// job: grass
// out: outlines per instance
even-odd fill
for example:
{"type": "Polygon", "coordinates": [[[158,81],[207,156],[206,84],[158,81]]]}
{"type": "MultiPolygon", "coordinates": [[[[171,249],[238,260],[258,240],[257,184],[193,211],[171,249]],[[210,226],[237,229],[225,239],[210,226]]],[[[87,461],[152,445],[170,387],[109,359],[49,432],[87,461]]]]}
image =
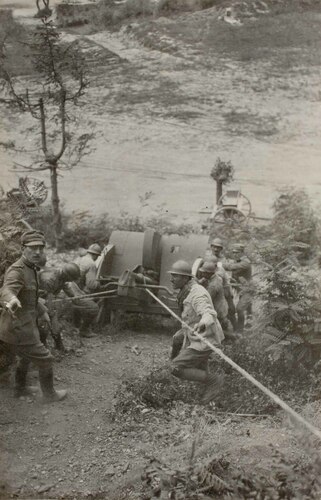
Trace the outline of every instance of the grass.
{"type": "MultiPolygon", "coordinates": [[[[217,13],[212,9],[204,13],[204,18],[197,20],[194,15],[176,16],[173,23],[158,24],[156,20],[153,27],[161,31],[166,35],[174,39],[180,34],[180,44],[188,44],[208,53],[229,56],[245,62],[250,61],[272,59],[280,62],[280,66],[285,68],[297,66],[301,64],[308,65],[321,65],[321,57],[320,18],[310,11],[300,13],[296,12],[278,14],[271,14],[259,17],[256,21],[244,20],[244,25],[236,27],[230,26],[217,18],[217,13]],[[200,23],[202,23],[202,31],[200,31],[200,23]]],[[[143,38],[143,32],[146,36],[146,26],[142,25],[138,30],[143,38]]]]}

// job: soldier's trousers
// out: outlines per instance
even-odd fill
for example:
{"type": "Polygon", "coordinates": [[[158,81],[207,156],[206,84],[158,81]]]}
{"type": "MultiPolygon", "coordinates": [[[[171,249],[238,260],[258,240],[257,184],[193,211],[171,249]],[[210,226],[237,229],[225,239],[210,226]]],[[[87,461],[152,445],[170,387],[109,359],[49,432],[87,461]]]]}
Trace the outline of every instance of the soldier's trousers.
{"type": "Polygon", "coordinates": [[[95,323],[99,311],[99,307],[97,303],[93,299],[85,298],[85,299],[74,301],[73,306],[74,318],[75,326],[80,327],[83,322],[83,327],[88,326],[93,323],[95,323]]]}
{"type": "Polygon", "coordinates": [[[19,385],[25,385],[26,377],[30,363],[33,363],[39,370],[39,374],[40,376],[52,371],[53,357],[50,352],[40,341],[34,344],[28,345],[16,345],[10,344],[0,341],[0,349],[13,356],[18,356],[19,358],[16,375],[16,383],[19,385]]]}

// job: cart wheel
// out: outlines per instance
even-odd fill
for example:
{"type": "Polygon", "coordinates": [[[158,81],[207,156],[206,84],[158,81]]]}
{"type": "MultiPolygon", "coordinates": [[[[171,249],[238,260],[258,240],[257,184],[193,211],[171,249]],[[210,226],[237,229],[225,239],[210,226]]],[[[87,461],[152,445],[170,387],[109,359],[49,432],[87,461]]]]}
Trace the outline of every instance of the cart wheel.
{"type": "Polygon", "coordinates": [[[224,208],[221,208],[216,212],[214,216],[213,221],[219,223],[231,223],[229,224],[235,223],[239,224],[244,222],[247,220],[247,216],[241,211],[236,208],[222,207],[224,208]]]}

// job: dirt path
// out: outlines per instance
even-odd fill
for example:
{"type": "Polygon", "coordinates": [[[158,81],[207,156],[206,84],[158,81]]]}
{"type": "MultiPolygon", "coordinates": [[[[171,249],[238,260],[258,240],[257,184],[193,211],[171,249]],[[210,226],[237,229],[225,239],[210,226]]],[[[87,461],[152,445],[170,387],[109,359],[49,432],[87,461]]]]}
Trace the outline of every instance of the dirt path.
{"type": "Polygon", "coordinates": [[[142,407],[137,410],[141,415],[139,420],[132,419],[132,415],[124,413],[114,420],[111,416],[113,397],[118,393],[121,380],[148,374],[151,369],[161,365],[167,358],[170,338],[162,333],[151,330],[144,335],[128,330],[120,335],[101,334],[94,339],[88,340],[83,348],[69,355],[56,364],[57,386],[70,388],[69,398],[63,403],[45,406],[31,400],[13,400],[10,388],[3,381],[0,388],[2,402],[0,419],[1,441],[1,462],[3,497],[7,498],[10,491],[20,498],[81,498],[102,495],[110,500],[117,499],[139,498],[140,478],[141,472],[152,456],[176,468],[187,465],[193,440],[197,438],[196,460],[204,461],[221,456],[235,467],[259,475],[271,470],[273,463],[273,455],[276,450],[285,451],[292,457],[303,453],[293,439],[293,433],[281,419],[234,419],[230,416],[213,413],[206,418],[203,407],[178,404],[171,410],[155,410],[142,407]]]}
{"type": "Polygon", "coordinates": [[[111,479],[116,482],[133,467],[137,467],[143,460],[145,453],[152,453],[151,443],[146,433],[141,433],[141,444],[127,437],[127,433],[114,433],[114,426],[109,417],[113,397],[123,375],[136,376],[150,370],[155,354],[155,348],[165,341],[162,336],[137,335],[134,339],[130,334],[125,337],[112,340],[106,336],[86,342],[86,346],[56,364],[56,385],[62,387],[68,387],[70,391],[68,399],[64,403],[45,406],[30,399],[12,400],[12,388],[3,383],[1,389],[2,410],[0,423],[2,436],[1,455],[2,481],[10,485],[13,491],[18,490],[20,494],[34,495],[47,486],[51,496],[63,493],[109,490],[111,485],[111,479]],[[129,349],[138,342],[141,352],[139,357],[129,349]]]}

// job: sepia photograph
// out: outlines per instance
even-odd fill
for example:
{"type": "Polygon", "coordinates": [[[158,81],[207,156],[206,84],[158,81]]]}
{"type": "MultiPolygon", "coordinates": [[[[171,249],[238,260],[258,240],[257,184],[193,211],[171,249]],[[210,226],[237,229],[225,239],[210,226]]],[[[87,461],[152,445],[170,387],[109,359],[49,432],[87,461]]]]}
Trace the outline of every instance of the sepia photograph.
{"type": "Polygon", "coordinates": [[[105,500],[207,500],[216,499],[321,500],[321,0],[0,0],[0,499],[105,500]]]}

